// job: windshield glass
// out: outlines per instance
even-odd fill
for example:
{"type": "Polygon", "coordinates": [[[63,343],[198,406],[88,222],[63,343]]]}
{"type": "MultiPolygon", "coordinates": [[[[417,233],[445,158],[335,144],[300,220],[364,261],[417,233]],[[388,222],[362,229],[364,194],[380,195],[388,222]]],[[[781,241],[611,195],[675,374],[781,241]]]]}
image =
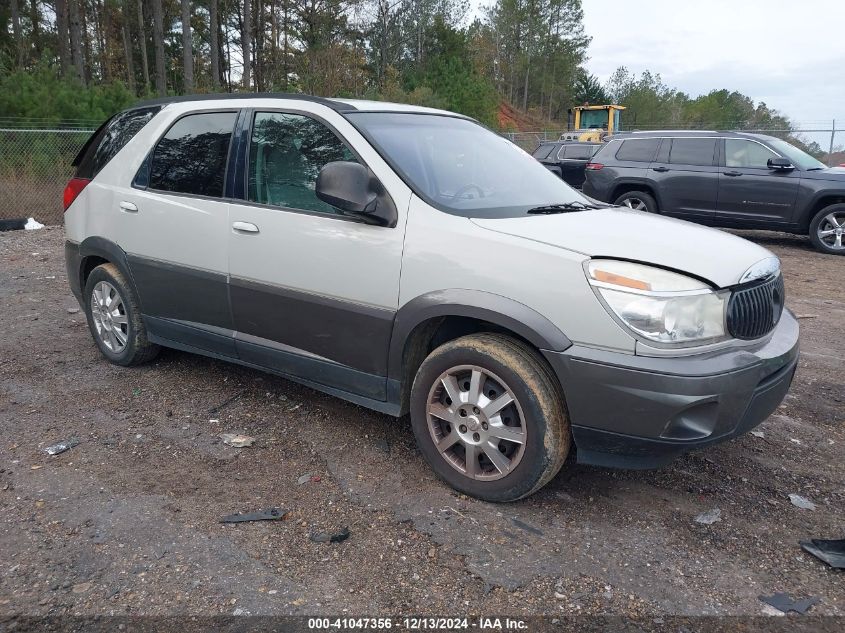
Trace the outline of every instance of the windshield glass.
{"type": "Polygon", "coordinates": [[[775,150],[791,161],[793,165],[803,170],[816,169],[823,169],[827,167],[824,164],[798,148],[780,139],[769,139],[769,145],[775,150]]]}
{"type": "Polygon", "coordinates": [[[528,210],[540,206],[574,202],[589,204],[588,200],[575,191],[531,156],[508,140],[471,121],[449,116],[409,113],[354,112],[345,115],[380,151],[384,157],[422,199],[441,210],[468,217],[487,218],[511,217],[526,214],[528,210]]]}

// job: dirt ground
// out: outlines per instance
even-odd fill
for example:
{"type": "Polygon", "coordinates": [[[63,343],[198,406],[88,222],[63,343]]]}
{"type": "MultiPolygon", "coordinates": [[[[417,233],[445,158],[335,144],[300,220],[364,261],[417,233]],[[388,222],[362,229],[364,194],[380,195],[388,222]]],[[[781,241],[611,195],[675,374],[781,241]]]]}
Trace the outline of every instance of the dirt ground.
{"type": "Polygon", "coordinates": [[[567,465],[545,489],[523,502],[496,506],[460,496],[435,479],[417,452],[407,420],[397,421],[261,372],[166,349],[152,364],[128,370],[103,361],[66,282],[62,229],[50,228],[0,235],[0,614],[322,614],[351,615],[496,613],[500,614],[759,615],[768,612],[757,596],[779,592],[820,599],[811,613],[845,615],[845,576],[801,551],[799,539],[845,537],[845,258],[816,254],[805,238],[763,233],[747,233],[783,259],[789,307],[800,317],[802,354],[794,386],[781,408],[753,434],[682,458],[660,471],[631,472],[567,465]],[[220,524],[223,515],[270,507],[290,511],[284,521],[220,524]],[[342,543],[314,543],[309,535],[348,526],[352,535],[342,543]],[[220,442],[224,431],[255,436],[253,447],[236,449],[220,442]],[[47,456],[43,448],[74,436],[81,443],[61,455],[47,456]],[[710,525],[696,523],[698,513],[720,508],[722,519],[710,525]],[[811,499],[816,510],[799,509],[789,502],[791,492],[811,499]]]}

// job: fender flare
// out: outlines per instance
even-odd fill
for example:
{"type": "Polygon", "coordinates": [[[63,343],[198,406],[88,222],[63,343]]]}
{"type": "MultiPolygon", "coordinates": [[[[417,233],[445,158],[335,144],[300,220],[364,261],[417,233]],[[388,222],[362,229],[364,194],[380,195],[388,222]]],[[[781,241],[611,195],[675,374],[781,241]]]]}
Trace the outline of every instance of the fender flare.
{"type": "MultiPolygon", "coordinates": [[[[615,194],[616,190],[622,187],[635,186],[640,188],[654,197],[660,210],[664,209],[658,187],[644,178],[636,177],[625,177],[614,182],[610,190],[615,194]]],[[[613,195],[607,202],[613,204],[617,196],[613,195]]]]}
{"type": "Polygon", "coordinates": [[[83,240],[79,245],[80,267],[78,272],[80,287],[84,291],[84,282],[82,275],[86,258],[93,256],[102,258],[114,264],[128,280],[140,305],[141,301],[131,270],[126,252],[116,243],[98,236],[91,236],[83,240]]]}
{"type": "Polygon", "coordinates": [[[388,378],[401,381],[406,343],[416,327],[432,318],[452,316],[476,318],[509,330],[524,338],[538,349],[557,351],[562,351],[573,345],[561,330],[548,319],[527,305],[503,296],[482,291],[463,289],[449,289],[427,293],[414,298],[399,309],[395,317],[388,355],[388,378]]]}
{"type": "MultiPolygon", "coordinates": [[[[799,225],[809,230],[809,226],[815,214],[820,210],[830,205],[818,206],[824,198],[835,198],[837,197],[845,199],[845,190],[823,190],[816,193],[806,205],[799,217],[799,225]]],[[[835,201],[829,204],[837,204],[835,201]]]]}

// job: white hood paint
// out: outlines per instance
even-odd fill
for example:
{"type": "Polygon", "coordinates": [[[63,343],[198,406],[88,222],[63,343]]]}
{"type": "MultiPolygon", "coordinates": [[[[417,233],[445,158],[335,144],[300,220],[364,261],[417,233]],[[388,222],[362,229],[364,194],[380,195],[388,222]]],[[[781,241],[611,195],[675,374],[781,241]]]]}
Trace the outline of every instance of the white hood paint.
{"type": "Polygon", "coordinates": [[[619,208],[611,208],[547,215],[531,215],[523,217],[499,219],[472,219],[476,225],[494,231],[520,237],[594,257],[612,257],[655,264],[696,275],[720,287],[736,284],[747,269],[761,260],[772,256],[771,252],[749,241],[726,232],[671,218],[619,208]]]}

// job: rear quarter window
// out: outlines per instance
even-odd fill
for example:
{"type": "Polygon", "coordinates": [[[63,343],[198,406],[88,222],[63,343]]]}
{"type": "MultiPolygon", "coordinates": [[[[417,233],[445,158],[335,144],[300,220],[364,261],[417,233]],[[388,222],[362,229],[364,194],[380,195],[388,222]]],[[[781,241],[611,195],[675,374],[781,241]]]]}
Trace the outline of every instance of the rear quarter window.
{"type": "Polygon", "coordinates": [[[650,162],[652,161],[660,143],[660,138],[649,138],[647,139],[625,139],[621,144],[615,155],[616,159],[620,161],[641,162],[650,162]]]}
{"type": "Polygon", "coordinates": [[[574,144],[565,146],[562,155],[563,158],[573,160],[588,160],[595,154],[598,149],[598,146],[590,145],[576,145],[574,144]]]}
{"type": "Polygon", "coordinates": [[[161,106],[144,107],[123,112],[116,115],[109,120],[96,131],[82,149],[73,164],[77,167],[76,176],[83,178],[94,178],[106,165],[160,110],[161,106]]]}
{"type": "Polygon", "coordinates": [[[553,144],[544,144],[535,149],[532,155],[537,159],[540,160],[547,158],[555,147],[553,144]]]}

